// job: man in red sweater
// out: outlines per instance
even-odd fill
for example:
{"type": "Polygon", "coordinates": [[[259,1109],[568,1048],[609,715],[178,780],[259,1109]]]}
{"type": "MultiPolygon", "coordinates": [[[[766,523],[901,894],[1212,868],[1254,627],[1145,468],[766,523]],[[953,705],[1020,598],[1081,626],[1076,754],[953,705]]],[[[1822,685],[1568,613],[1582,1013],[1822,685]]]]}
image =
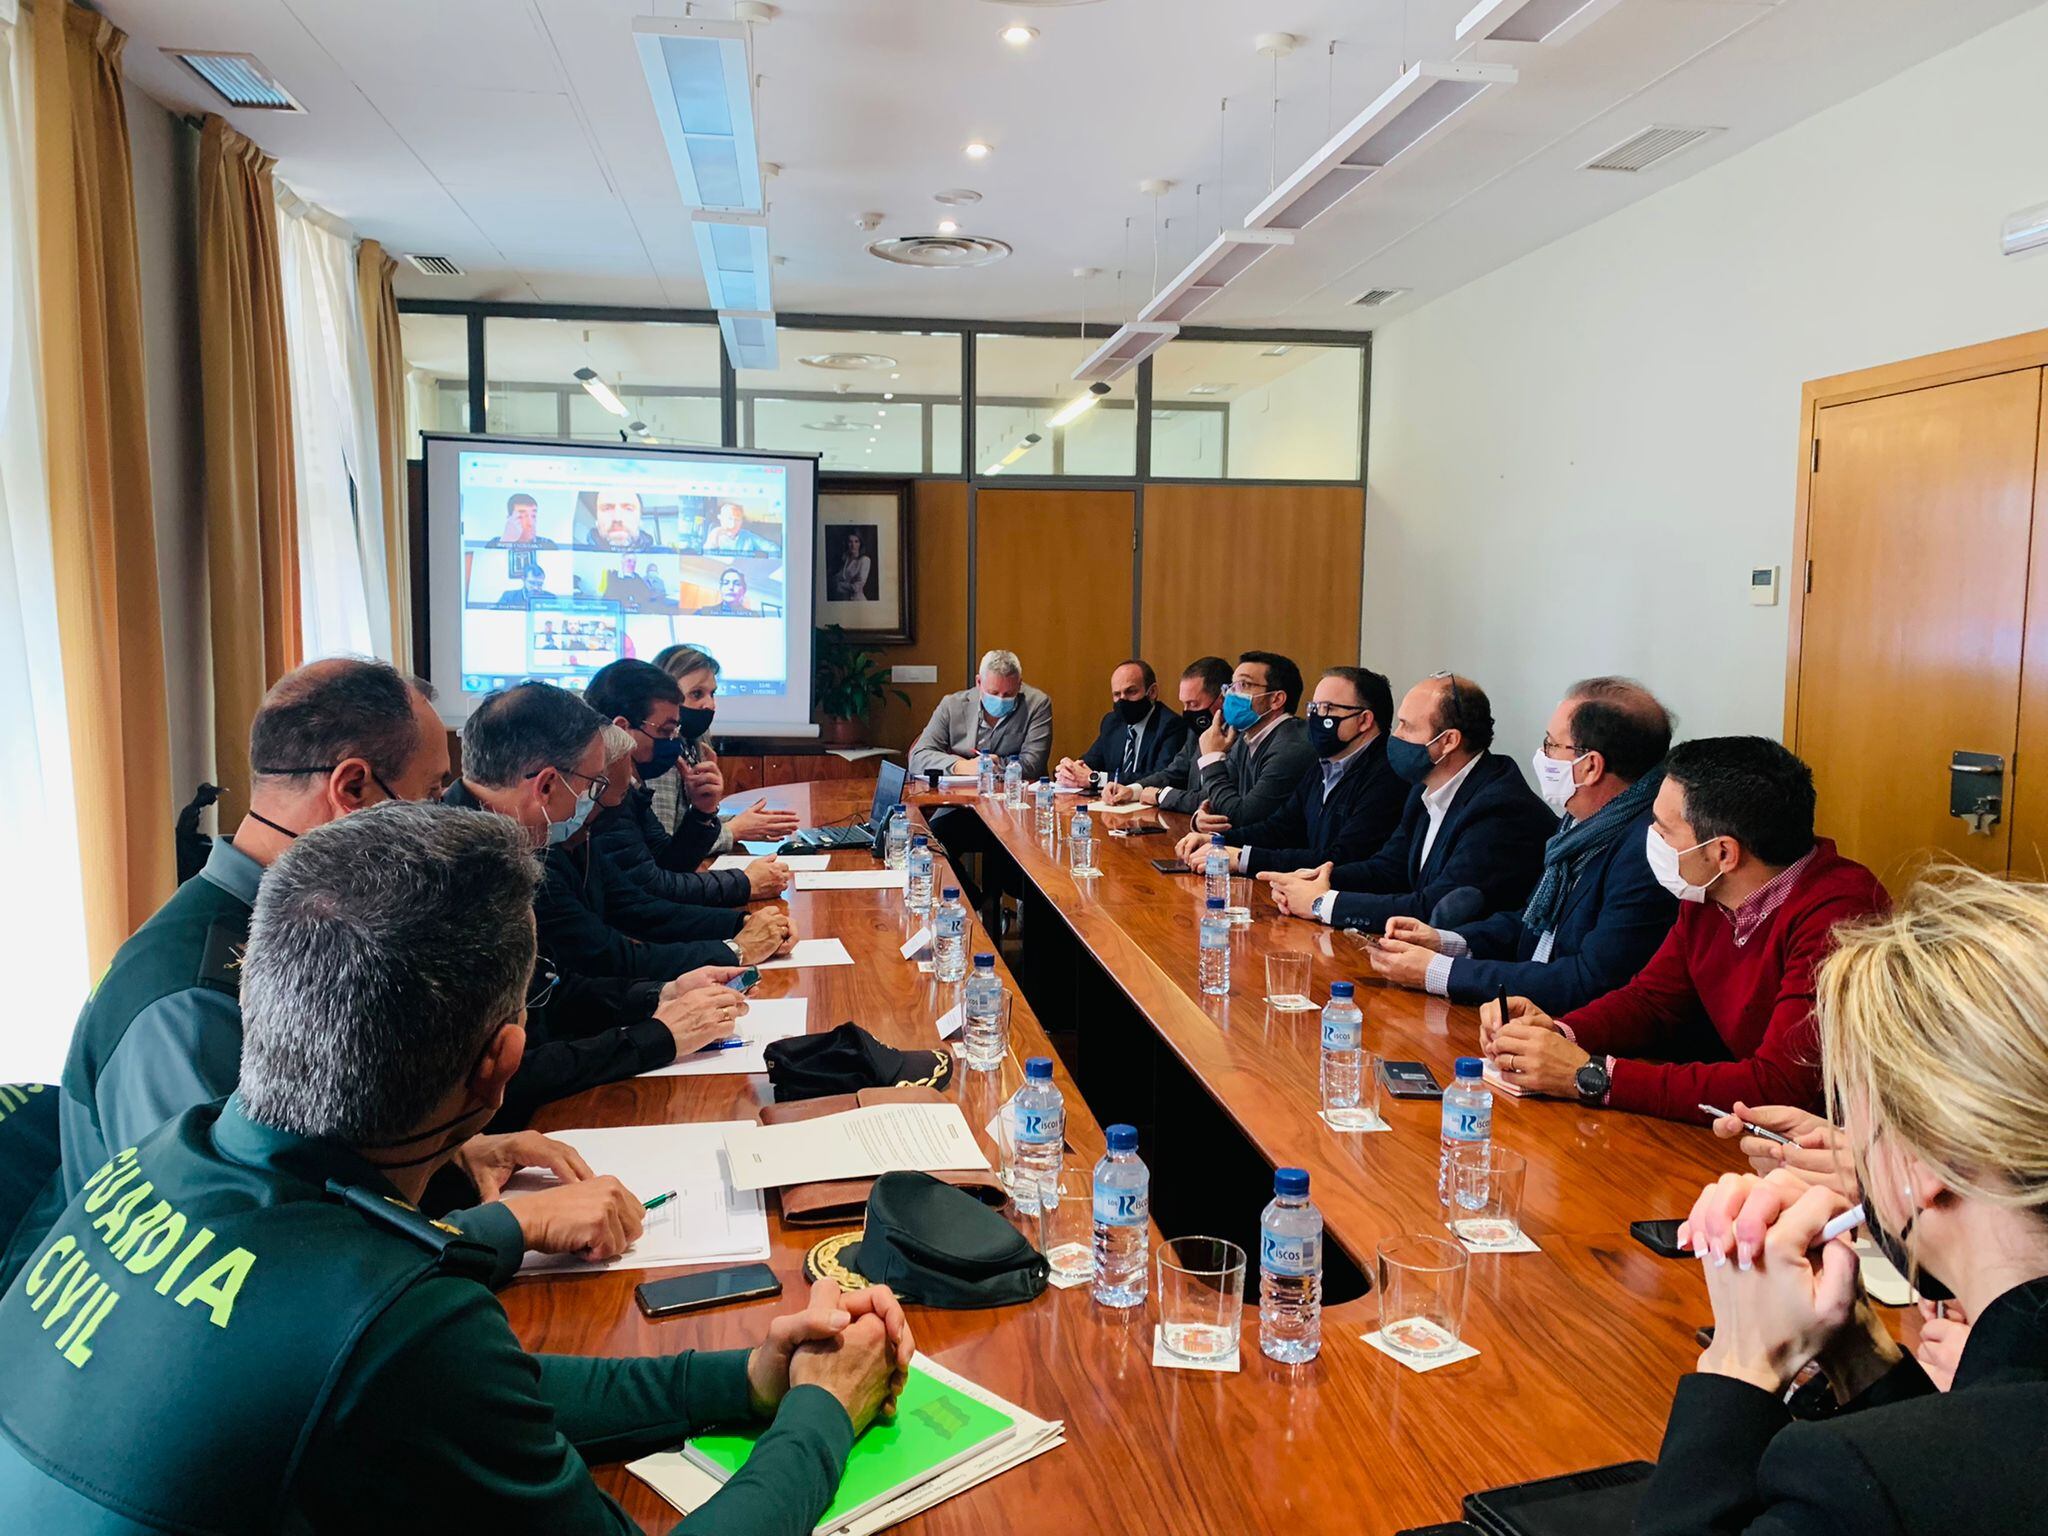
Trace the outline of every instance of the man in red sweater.
{"type": "Polygon", "coordinates": [[[1643,970],[1624,986],[1554,1020],[1523,998],[1510,998],[1504,1024],[1496,1002],[1482,1008],[1482,1048],[1503,1078],[1526,1091],[1670,1118],[1709,1121],[1698,1105],[1785,1104],[1820,1110],[1819,1045],[1813,1011],[1815,971],[1828,952],[1836,925],[1886,910],[1889,900],[1878,878],[1813,833],[1815,792],[1809,768],[1782,745],[1762,737],[1720,737],[1690,741],[1671,751],[1646,838],[1645,855],[1660,882],[1682,901],[1678,920],[1643,970]]]}

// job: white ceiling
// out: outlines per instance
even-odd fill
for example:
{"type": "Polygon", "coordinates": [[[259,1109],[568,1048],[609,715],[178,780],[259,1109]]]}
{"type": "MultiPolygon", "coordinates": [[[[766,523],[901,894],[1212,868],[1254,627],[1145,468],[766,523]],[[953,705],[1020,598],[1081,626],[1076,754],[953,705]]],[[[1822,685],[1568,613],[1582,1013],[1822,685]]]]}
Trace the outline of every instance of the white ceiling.
{"type": "MultiPolygon", "coordinates": [[[[1236,224],[1265,191],[1391,80],[1405,60],[1452,57],[1451,31],[1472,0],[1113,0],[1062,7],[983,0],[782,0],[779,19],[756,30],[762,155],[784,168],[769,188],[779,310],[1030,321],[1064,319],[1127,316],[1154,288],[1154,205],[1137,183],[1166,177],[1157,275],[1170,277],[1221,224],[1236,224]],[[867,257],[855,215],[882,212],[881,235],[928,231],[946,214],[931,194],[958,185],[982,190],[984,202],[957,212],[963,231],[1011,241],[1011,259],[974,271],[905,271],[867,257]],[[1272,66],[1252,50],[1253,34],[1281,27],[1305,40],[1278,68],[1277,133],[1270,133],[1272,66]],[[1031,48],[1014,52],[996,34],[1013,19],[1042,29],[1031,48]],[[974,137],[996,146],[980,165],[960,151],[974,137]]],[[[395,250],[447,254],[467,269],[460,279],[400,278],[408,296],[698,307],[706,300],[693,245],[629,35],[635,15],[682,15],[682,0],[99,0],[131,37],[124,65],[141,88],[180,111],[217,109],[212,93],[159,48],[253,51],[306,108],[305,114],[225,114],[273,155],[293,188],[395,250]]],[[[1476,57],[1519,67],[1520,83],[1491,93],[1439,140],[1382,174],[1203,310],[1199,323],[1365,329],[1717,161],[2043,0],[1624,0],[1563,47],[1482,43],[1476,57]],[[1650,123],[1711,125],[1726,131],[1643,175],[1581,172],[1578,165],[1650,123]],[[1369,287],[1409,288],[1409,295],[1368,313],[1348,302],[1369,287]]],[[[731,0],[699,0],[698,14],[729,16],[731,0]]]]}

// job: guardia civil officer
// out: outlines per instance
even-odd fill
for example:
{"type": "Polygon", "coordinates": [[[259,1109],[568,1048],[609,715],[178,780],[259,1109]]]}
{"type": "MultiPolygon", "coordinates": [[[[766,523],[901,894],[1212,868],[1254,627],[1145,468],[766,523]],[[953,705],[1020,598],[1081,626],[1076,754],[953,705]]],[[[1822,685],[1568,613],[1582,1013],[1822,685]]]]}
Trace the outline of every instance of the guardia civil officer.
{"type": "Polygon", "coordinates": [[[497,1108],[524,1048],[523,1009],[535,958],[531,904],[538,871],[525,838],[507,817],[395,802],[305,832],[270,868],[258,892],[242,972],[241,1084],[229,1100],[192,1109],[95,1169],[0,1303],[0,1504],[8,1528],[39,1532],[460,1530],[576,1536],[638,1529],[592,1482],[585,1460],[638,1456],[710,1423],[769,1422],[747,1467],[678,1530],[785,1536],[810,1531],[831,1499],[853,1438],[898,1392],[913,1347],[899,1307],[884,1288],[841,1299],[827,1282],[753,1350],[608,1360],[526,1355],[484,1282],[490,1254],[416,1210],[426,1180],[497,1108]]]}

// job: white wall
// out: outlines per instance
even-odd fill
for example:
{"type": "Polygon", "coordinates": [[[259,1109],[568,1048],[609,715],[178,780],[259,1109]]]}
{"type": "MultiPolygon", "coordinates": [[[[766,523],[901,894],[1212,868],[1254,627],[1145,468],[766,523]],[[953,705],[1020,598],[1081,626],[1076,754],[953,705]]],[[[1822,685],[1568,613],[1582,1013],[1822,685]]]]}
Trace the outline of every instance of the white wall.
{"type": "Polygon", "coordinates": [[[211,691],[205,536],[201,482],[200,387],[195,270],[197,133],[133,85],[124,85],[132,153],[146,376],[147,432],[155,513],[156,552],[164,641],[171,775],[167,795],[175,810],[212,771],[211,691]]]}
{"type": "Polygon", "coordinates": [[[2048,199],[2048,6],[1988,32],[1725,162],[1393,322],[1375,338],[1362,654],[1397,685],[1447,665],[1477,677],[1493,696],[1505,751],[1525,759],[1563,685],[1583,674],[1616,671],[1640,676],[1679,713],[1682,735],[1781,731],[1788,607],[1749,607],[1746,583],[1751,566],[1784,566],[1789,592],[1802,382],[1843,371],[2048,326],[2048,252],[2005,259],[1996,241],[2005,214],[2048,199]]]}

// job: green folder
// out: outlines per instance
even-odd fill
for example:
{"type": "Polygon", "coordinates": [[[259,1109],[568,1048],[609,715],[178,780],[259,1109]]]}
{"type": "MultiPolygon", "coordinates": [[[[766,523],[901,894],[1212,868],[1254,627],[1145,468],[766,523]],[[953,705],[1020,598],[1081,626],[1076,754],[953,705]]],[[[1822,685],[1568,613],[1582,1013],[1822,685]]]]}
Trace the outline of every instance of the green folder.
{"type": "MultiPolygon", "coordinates": [[[[854,1443],[839,1488],[816,1529],[823,1532],[864,1514],[872,1508],[935,1477],[957,1463],[1011,1436],[1016,1425],[1011,1417],[913,1367],[892,1422],[875,1421],[854,1443]]],[[[686,1455],[722,1482],[737,1472],[749,1458],[759,1433],[721,1433],[697,1436],[686,1442],[686,1455]]]]}

